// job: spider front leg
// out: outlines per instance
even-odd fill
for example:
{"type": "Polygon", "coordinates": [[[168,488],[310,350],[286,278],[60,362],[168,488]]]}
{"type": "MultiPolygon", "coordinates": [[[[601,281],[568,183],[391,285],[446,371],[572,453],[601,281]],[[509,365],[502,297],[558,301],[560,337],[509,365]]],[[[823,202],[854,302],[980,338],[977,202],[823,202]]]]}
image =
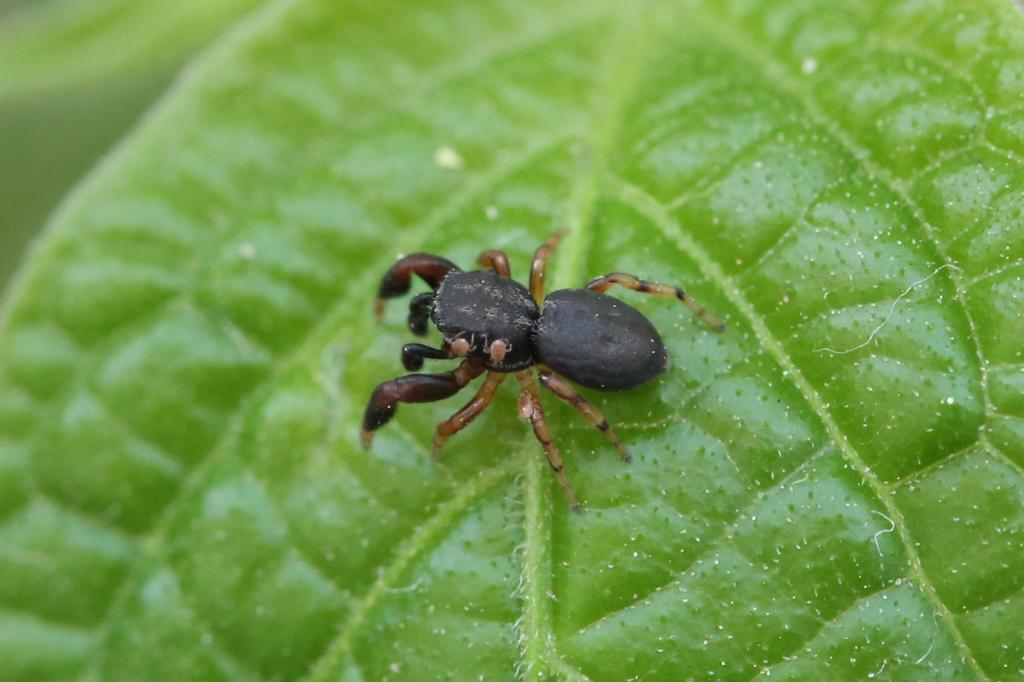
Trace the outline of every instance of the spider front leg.
{"type": "Polygon", "coordinates": [[[439,461],[443,447],[449,438],[466,427],[490,405],[498,388],[507,375],[503,373],[490,372],[476,395],[462,408],[447,420],[438,424],[433,444],[432,456],[435,461],[439,461]]]}
{"type": "Polygon", "coordinates": [[[550,371],[542,370],[539,374],[541,384],[561,399],[576,409],[590,424],[603,433],[605,437],[618,451],[622,459],[626,462],[632,462],[632,456],[616,435],[601,411],[592,405],[569,384],[560,377],[550,371]]]}
{"type": "Polygon", "coordinates": [[[531,294],[537,304],[541,305],[544,299],[544,294],[547,262],[551,255],[567,232],[563,229],[554,233],[535,251],[531,265],[530,284],[531,294]]]}
{"type": "Polygon", "coordinates": [[[424,292],[413,297],[410,303],[407,321],[408,328],[417,336],[426,336],[428,328],[428,322],[434,303],[434,293],[430,292],[424,292]]]}
{"type": "Polygon", "coordinates": [[[495,270],[499,276],[507,279],[511,277],[509,258],[504,251],[498,250],[486,250],[478,257],[478,262],[481,267],[495,270]]]}
{"type": "Polygon", "coordinates": [[[433,348],[424,344],[410,343],[403,346],[401,353],[401,360],[404,367],[410,371],[417,371],[423,367],[424,359],[451,359],[455,357],[450,350],[433,348]]]}
{"type": "Polygon", "coordinates": [[[459,271],[458,267],[447,259],[427,253],[414,253],[399,259],[388,271],[381,280],[375,305],[376,316],[379,322],[383,314],[386,299],[392,298],[403,295],[409,291],[413,274],[417,275],[435,291],[447,274],[452,271],[459,271]]]}
{"type": "Polygon", "coordinates": [[[370,397],[364,415],[361,436],[363,447],[368,448],[372,441],[373,432],[384,425],[393,418],[399,403],[433,402],[452,396],[485,371],[483,368],[464,361],[454,370],[440,374],[414,374],[402,376],[377,386],[370,397]]]}
{"type": "Polygon", "coordinates": [[[534,381],[531,370],[525,370],[515,374],[521,385],[521,390],[519,402],[519,412],[522,419],[529,420],[533,428],[535,436],[545,450],[550,466],[565,495],[570,508],[574,511],[579,511],[580,506],[570,482],[564,470],[564,461],[557,446],[554,442],[549,430],[541,404],[539,389],[534,381]]]}
{"type": "Polygon", "coordinates": [[[674,286],[647,281],[626,273],[615,272],[598,277],[587,284],[586,289],[599,293],[603,293],[612,286],[616,284],[632,290],[660,297],[677,299],[689,308],[691,312],[709,326],[717,331],[725,330],[725,324],[698,304],[681,289],[674,286]]]}

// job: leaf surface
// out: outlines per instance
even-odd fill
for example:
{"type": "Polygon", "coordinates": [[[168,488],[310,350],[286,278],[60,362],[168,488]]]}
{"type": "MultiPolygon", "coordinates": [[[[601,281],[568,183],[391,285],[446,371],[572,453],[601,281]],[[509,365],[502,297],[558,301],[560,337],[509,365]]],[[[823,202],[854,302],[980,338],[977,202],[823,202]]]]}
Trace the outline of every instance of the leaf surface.
{"type": "Polygon", "coordinates": [[[3,189],[3,209],[0,213],[0,282],[7,284],[32,237],[38,233],[63,196],[131,126],[168,85],[187,58],[211,40],[226,25],[256,5],[255,0],[206,0],[194,3],[163,0],[1,0],[0,5],[0,145],[0,185],[3,189]]]}
{"type": "Polygon", "coordinates": [[[8,303],[0,344],[0,642],[2,680],[273,679],[643,679],[1024,679],[1024,388],[1021,210],[1024,206],[1024,58],[1020,17],[1011,4],[995,2],[714,2],[638,6],[590,2],[427,2],[390,10],[373,3],[301,1],[273,4],[197,64],[166,103],[67,204],[8,303]],[[706,331],[679,306],[622,292],[660,328],[674,362],[664,378],[628,394],[589,393],[636,455],[628,467],[571,410],[547,400],[550,421],[585,510],[569,513],[532,437],[515,418],[515,392],[506,385],[489,413],[450,443],[441,467],[429,462],[432,428],[462,403],[405,406],[366,455],[358,448],[358,425],[368,392],[399,371],[398,348],[409,339],[399,303],[376,328],[370,311],[376,282],[397,253],[429,249],[469,267],[483,248],[504,248],[522,280],[534,246],[561,224],[572,229],[553,262],[556,288],[616,269],[680,285],[730,324],[724,335],[706,331]]]}

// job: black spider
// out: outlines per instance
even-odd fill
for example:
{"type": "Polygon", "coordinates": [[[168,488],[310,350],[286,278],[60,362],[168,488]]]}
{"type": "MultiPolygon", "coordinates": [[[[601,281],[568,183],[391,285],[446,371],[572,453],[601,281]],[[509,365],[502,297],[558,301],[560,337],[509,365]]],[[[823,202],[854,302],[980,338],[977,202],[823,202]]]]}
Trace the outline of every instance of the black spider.
{"type": "Polygon", "coordinates": [[[547,260],[565,232],[559,232],[547,239],[533,255],[529,290],[511,279],[507,254],[491,249],[480,254],[479,263],[485,270],[464,272],[444,258],[421,252],[397,260],[382,279],[375,308],[379,321],[386,300],[407,293],[414,273],[434,290],[412,298],[407,325],[417,335],[426,335],[429,317],[443,335],[442,349],[411,343],[402,348],[402,363],[410,372],[422,368],[424,359],[464,359],[456,369],[442,374],[409,374],[378,385],[370,398],[364,415],[362,438],[364,447],[371,445],[372,433],[392,419],[399,403],[431,402],[452,396],[485,371],[488,376],[475,397],[452,417],[438,425],[432,451],[436,460],[448,438],[468,425],[489,405],[495,392],[508,373],[515,373],[521,385],[519,404],[520,418],[530,421],[572,509],[579,506],[563,468],[563,460],[549,433],[532,369],[536,365],[542,385],[573,406],[614,445],[627,463],[632,458],[599,410],[588,403],[562,377],[600,391],[622,391],[644,384],[664,371],[668,357],[658,331],[638,310],[603,293],[615,283],[636,291],[677,299],[719,332],[725,326],[676,287],[646,281],[625,273],[613,273],[593,279],[584,289],[565,289],[543,296],[547,260]]]}

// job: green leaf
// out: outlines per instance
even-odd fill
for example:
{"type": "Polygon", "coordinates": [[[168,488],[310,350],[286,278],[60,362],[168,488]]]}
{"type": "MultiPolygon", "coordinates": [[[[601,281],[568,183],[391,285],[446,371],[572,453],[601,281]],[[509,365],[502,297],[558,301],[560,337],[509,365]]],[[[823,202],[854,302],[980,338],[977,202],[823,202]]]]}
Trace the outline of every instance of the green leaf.
{"type": "Polygon", "coordinates": [[[1024,207],[1024,25],[1011,3],[910,0],[674,3],[644,7],[612,2],[428,2],[391,10],[374,3],[303,0],[272,5],[196,65],[154,116],[69,201],[10,298],[0,344],[0,678],[5,680],[272,679],[338,680],[679,679],[1024,680],[1024,292],[1021,214],[1024,207]],[[376,328],[370,311],[376,281],[397,253],[424,248],[469,266],[483,248],[506,248],[521,279],[537,242],[562,224],[572,229],[554,260],[554,284],[563,288],[615,269],[680,284],[730,324],[724,335],[705,330],[679,305],[618,290],[661,328],[674,363],[664,378],[627,394],[588,393],[636,455],[628,466],[572,410],[547,399],[550,422],[585,510],[570,514],[530,432],[516,420],[515,391],[505,385],[490,412],[451,442],[439,467],[427,455],[434,425],[462,403],[405,406],[367,454],[358,449],[358,420],[373,385],[400,372],[398,350],[409,337],[399,303],[376,328]]]}
{"type": "Polygon", "coordinates": [[[3,189],[3,209],[0,213],[0,282],[5,283],[16,268],[26,245],[71,186],[98,160],[104,151],[130,127],[166,87],[186,59],[206,43],[229,22],[256,5],[255,0],[205,0],[201,3],[159,0],[0,0],[0,143],[0,185],[3,189]]]}
{"type": "Polygon", "coordinates": [[[18,95],[82,85],[87,82],[100,89],[104,88],[103,79],[137,77],[150,72],[176,68],[182,57],[203,46],[225,23],[257,5],[257,0],[211,0],[201,3],[184,3],[171,0],[84,0],[74,3],[58,0],[36,0],[35,4],[13,11],[0,28],[0,38],[6,47],[0,55],[0,96],[18,95]]]}

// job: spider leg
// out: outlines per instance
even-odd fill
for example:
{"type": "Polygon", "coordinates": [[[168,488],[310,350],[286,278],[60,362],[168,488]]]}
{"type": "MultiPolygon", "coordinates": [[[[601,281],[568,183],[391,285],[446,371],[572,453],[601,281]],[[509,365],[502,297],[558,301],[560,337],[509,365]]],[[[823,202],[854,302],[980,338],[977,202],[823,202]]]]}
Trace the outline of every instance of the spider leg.
{"type": "Polygon", "coordinates": [[[587,284],[586,289],[599,293],[604,293],[607,289],[616,284],[632,290],[660,297],[677,299],[689,308],[692,313],[713,329],[720,331],[725,330],[725,324],[698,304],[681,289],[674,286],[647,281],[626,273],[615,272],[598,277],[587,284]]]}
{"type": "Polygon", "coordinates": [[[543,244],[535,251],[531,265],[530,282],[530,290],[535,302],[539,305],[543,303],[547,262],[553,252],[563,237],[568,233],[563,229],[556,232],[547,238],[543,244]]]}
{"type": "Polygon", "coordinates": [[[403,345],[401,353],[401,358],[403,366],[410,371],[416,371],[422,368],[424,359],[451,359],[455,356],[447,349],[437,349],[423,344],[413,343],[403,345]]]}
{"type": "Polygon", "coordinates": [[[541,384],[561,399],[573,407],[593,426],[603,433],[605,437],[618,451],[622,459],[626,462],[632,461],[632,456],[616,435],[601,411],[592,405],[561,377],[549,371],[541,370],[539,374],[541,384]]]}
{"type": "Polygon", "coordinates": [[[370,397],[364,415],[361,437],[364,448],[368,448],[372,441],[373,432],[387,423],[394,415],[399,403],[433,402],[452,396],[486,370],[480,367],[465,361],[454,370],[440,374],[413,374],[402,376],[378,385],[370,397]]]}
{"type": "Polygon", "coordinates": [[[427,332],[429,318],[433,307],[434,299],[434,292],[424,292],[413,297],[410,302],[409,311],[407,322],[409,328],[416,336],[425,336],[427,332]]]}
{"type": "Polygon", "coordinates": [[[433,444],[432,455],[435,461],[439,461],[443,447],[449,438],[466,427],[489,406],[498,388],[507,375],[503,373],[490,372],[476,395],[462,408],[447,420],[438,424],[433,444]]]}
{"type": "Polygon", "coordinates": [[[481,267],[494,269],[500,277],[507,278],[511,276],[509,260],[507,255],[504,251],[498,250],[486,250],[479,255],[478,262],[481,267]]]}
{"type": "Polygon", "coordinates": [[[437,289],[444,277],[452,270],[458,271],[460,269],[450,261],[441,257],[425,253],[414,253],[399,259],[387,272],[381,280],[375,305],[375,310],[378,321],[382,316],[386,299],[397,297],[408,292],[411,284],[411,278],[413,274],[417,275],[433,289],[437,289]]]}
{"type": "Polygon", "coordinates": [[[571,509],[578,512],[580,506],[576,498],[571,484],[564,470],[564,462],[557,446],[554,442],[547,425],[540,399],[540,393],[530,370],[525,370],[515,374],[521,385],[519,404],[520,418],[530,420],[535,436],[544,449],[550,465],[571,509]]]}

